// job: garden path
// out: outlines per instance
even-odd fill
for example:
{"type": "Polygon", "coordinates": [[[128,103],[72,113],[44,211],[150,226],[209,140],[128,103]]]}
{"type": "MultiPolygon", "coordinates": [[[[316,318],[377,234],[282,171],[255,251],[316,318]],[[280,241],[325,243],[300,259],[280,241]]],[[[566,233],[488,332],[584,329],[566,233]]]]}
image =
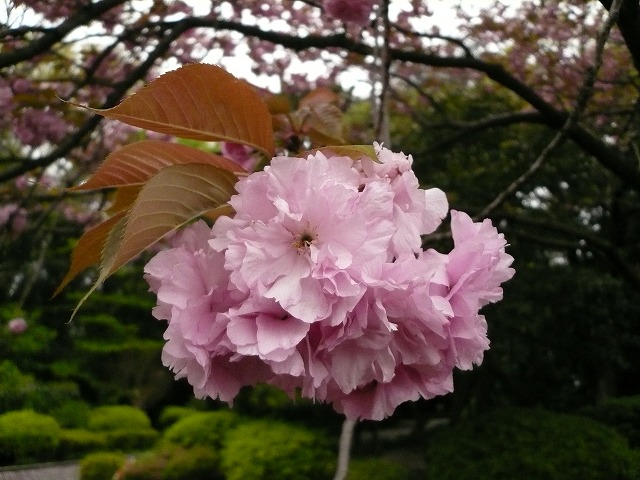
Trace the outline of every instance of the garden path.
{"type": "Polygon", "coordinates": [[[79,480],[79,468],[77,463],[71,463],[67,462],[57,464],[53,463],[47,464],[9,468],[0,469],[0,480],[79,480]]]}

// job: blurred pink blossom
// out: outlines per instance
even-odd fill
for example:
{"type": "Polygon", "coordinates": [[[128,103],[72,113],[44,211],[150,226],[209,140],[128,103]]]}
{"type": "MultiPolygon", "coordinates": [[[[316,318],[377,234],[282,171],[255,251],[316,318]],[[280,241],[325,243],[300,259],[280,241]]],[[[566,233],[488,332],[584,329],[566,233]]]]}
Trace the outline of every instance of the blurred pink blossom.
{"type": "Polygon", "coordinates": [[[19,334],[23,333],[27,330],[28,326],[27,321],[23,318],[14,318],[10,320],[7,324],[7,329],[13,334],[19,334]]]}
{"type": "Polygon", "coordinates": [[[39,146],[46,142],[56,143],[62,139],[68,130],[68,124],[55,112],[48,110],[40,110],[29,108],[22,113],[15,126],[15,134],[23,144],[33,146],[39,146]]]}
{"type": "Polygon", "coordinates": [[[23,78],[16,78],[12,83],[12,88],[15,93],[24,93],[30,91],[33,87],[32,83],[30,80],[23,78]]]}
{"type": "Polygon", "coordinates": [[[0,228],[7,228],[14,234],[22,233],[26,228],[28,224],[27,212],[24,208],[20,207],[16,204],[13,203],[0,206],[0,228]]]}
{"type": "Polygon", "coordinates": [[[0,76],[0,111],[8,110],[12,107],[13,103],[14,92],[7,82],[2,78],[0,76]]]}
{"type": "Polygon", "coordinates": [[[323,0],[323,7],[326,13],[332,17],[345,22],[349,22],[364,26],[368,24],[371,12],[373,11],[374,0],[323,0]]]}

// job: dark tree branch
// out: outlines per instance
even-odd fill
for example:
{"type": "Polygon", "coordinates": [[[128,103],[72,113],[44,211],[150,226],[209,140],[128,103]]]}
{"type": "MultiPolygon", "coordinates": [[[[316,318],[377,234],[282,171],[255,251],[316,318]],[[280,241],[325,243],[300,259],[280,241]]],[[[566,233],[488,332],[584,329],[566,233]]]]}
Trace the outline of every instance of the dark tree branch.
{"type": "Polygon", "coordinates": [[[491,128],[502,127],[525,123],[546,125],[544,117],[538,111],[525,111],[493,115],[474,122],[458,121],[448,121],[429,125],[429,129],[438,130],[449,129],[456,130],[455,134],[437,143],[430,148],[429,151],[435,151],[447,148],[472,135],[480,133],[491,128]]]}
{"type": "MultiPolygon", "coordinates": [[[[640,3],[636,0],[624,0],[620,8],[620,14],[617,21],[617,25],[628,49],[632,57],[634,65],[637,71],[640,71],[640,3]]],[[[610,10],[614,0],[600,0],[600,3],[608,10],[610,10]]]]}
{"type": "Polygon", "coordinates": [[[619,0],[614,0],[609,16],[600,28],[597,39],[594,63],[587,70],[574,108],[563,125],[551,141],[543,150],[525,172],[516,179],[479,213],[479,217],[487,216],[498,207],[540,169],[553,150],[563,143],[572,129],[577,125],[580,117],[593,93],[593,87],[595,83],[597,74],[602,64],[602,59],[604,51],[604,47],[619,13],[620,4],[619,0]]]}
{"type": "MultiPolygon", "coordinates": [[[[554,129],[559,130],[566,124],[569,114],[555,108],[536,93],[536,91],[513,76],[501,65],[483,61],[473,57],[444,57],[421,51],[413,50],[389,49],[389,60],[400,61],[441,68],[471,69],[483,73],[491,79],[514,93],[524,100],[541,114],[545,124],[554,129]]],[[[338,48],[365,56],[374,55],[374,48],[354,40],[341,33],[326,36],[312,35],[301,37],[270,31],[265,31],[257,26],[247,25],[237,22],[204,17],[192,17],[173,22],[162,22],[158,24],[167,30],[174,32],[173,39],[190,28],[201,27],[233,31],[297,51],[315,48],[321,49],[338,48]]],[[[600,164],[620,178],[626,183],[640,190],[640,172],[634,159],[615,147],[606,143],[583,127],[575,124],[565,134],[586,152],[596,158],[600,164]]],[[[103,0],[80,11],[55,29],[23,48],[0,54],[0,65],[11,65],[44,51],[78,25],[123,2],[125,0],[103,0]]],[[[48,164],[46,159],[59,152],[71,150],[66,142],[49,155],[22,167],[22,173],[34,167],[48,164]]],[[[91,125],[83,125],[77,134],[68,140],[77,140],[82,138],[97,125],[97,120],[93,120],[91,125]]],[[[132,81],[127,81],[122,84],[132,85],[139,79],[132,76],[132,81]]],[[[0,178],[5,179],[10,172],[5,172],[0,178]]],[[[626,0],[623,6],[627,6],[630,2],[626,0]]],[[[120,92],[119,100],[124,92],[120,92]]]]}
{"type": "MultiPolygon", "coordinates": [[[[532,88],[513,76],[501,65],[484,61],[473,57],[444,57],[422,51],[412,50],[389,49],[389,60],[401,61],[441,68],[471,69],[483,73],[492,80],[516,94],[539,112],[548,126],[559,131],[567,122],[570,114],[555,108],[547,102],[532,88]]],[[[341,33],[326,36],[310,35],[303,38],[283,33],[263,30],[258,27],[231,21],[206,18],[189,18],[192,26],[234,31],[296,51],[300,51],[315,48],[321,49],[338,48],[365,56],[373,55],[375,53],[372,47],[354,40],[341,33]]],[[[582,126],[575,124],[566,133],[567,137],[592,156],[605,168],[640,191],[640,172],[635,161],[613,146],[608,144],[582,126]]],[[[171,21],[166,24],[170,27],[171,21]]]]}

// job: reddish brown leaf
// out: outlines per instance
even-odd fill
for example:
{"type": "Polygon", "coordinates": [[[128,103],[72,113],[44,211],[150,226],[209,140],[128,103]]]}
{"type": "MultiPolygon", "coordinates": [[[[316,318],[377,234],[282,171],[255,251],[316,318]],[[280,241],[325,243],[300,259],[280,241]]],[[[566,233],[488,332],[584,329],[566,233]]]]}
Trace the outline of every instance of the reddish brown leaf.
{"type": "Polygon", "coordinates": [[[284,95],[274,95],[266,99],[266,104],[269,110],[272,115],[282,114],[286,114],[292,111],[292,107],[290,102],[288,98],[284,95]]]}
{"type": "Polygon", "coordinates": [[[224,169],[236,172],[247,172],[240,165],[224,157],[181,144],[150,140],[146,140],[127,145],[109,155],[94,174],[83,184],[72,189],[77,190],[88,190],[121,186],[142,184],[162,169],[172,165],[194,163],[209,164],[224,169]]]}
{"type": "Polygon", "coordinates": [[[304,130],[315,144],[321,145],[334,144],[341,144],[345,142],[343,136],[342,112],[337,106],[326,103],[312,105],[309,109],[309,113],[304,124],[304,130]]]}
{"type": "Polygon", "coordinates": [[[66,285],[80,273],[90,266],[99,264],[101,261],[101,255],[107,239],[112,229],[120,220],[124,218],[126,211],[121,211],[108,219],[84,232],[78,241],[72,252],[71,263],[69,270],[52,296],[58,295],[66,285]]]}
{"type": "Polygon", "coordinates": [[[333,91],[326,87],[319,87],[308,93],[308,94],[300,100],[299,107],[300,108],[307,106],[322,104],[331,104],[335,103],[339,101],[339,96],[333,91]]]}
{"type": "Polygon", "coordinates": [[[234,188],[237,178],[233,173],[207,164],[185,164],[171,166],[162,170],[144,185],[128,215],[126,227],[120,244],[110,252],[104,252],[109,255],[103,258],[103,262],[109,269],[108,275],[112,273],[170,232],[198,217],[225,204],[235,192],[234,188]]]}
{"type": "Polygon", "coordinates": [[[270,114],[267,107],[255,90],[246,82],[238,79],[220,67],[204,64],[191,64],[162,75],[112,109],[91,109],[106,117],[115,119],[131,125],[162,133],[195,140],[214,141],[227,141],[249,145],[271,158],[274,152],[273,133],[270,114]]]}
{"type": "Polygon", "coordinates": [[[142,187],[139,185],[133,185],[131,186],[126,186],[117,188],[113,195],[113,199],[111,205],[105,211],[107,214],[112,215],[121,211],[127,211],[130,209],[138,195],[142,187]]]}

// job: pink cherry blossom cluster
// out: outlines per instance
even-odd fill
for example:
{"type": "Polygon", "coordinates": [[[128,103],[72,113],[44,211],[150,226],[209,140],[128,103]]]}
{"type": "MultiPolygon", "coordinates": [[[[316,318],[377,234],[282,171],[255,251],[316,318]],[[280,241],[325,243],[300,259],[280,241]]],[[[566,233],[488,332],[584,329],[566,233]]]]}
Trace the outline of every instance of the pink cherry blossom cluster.
{"type": "Polygon", "coordinates": [[[219,218],[212,228],[201,221],[185,229],[174,241],[174,247],[156,254],[145,267],[146,278],[158,301],[153,316],[168,321],[162,359],[179,377],[186,377],[198,397],[208,396],[231,402],[242,386],[265,382],[312,399],[332,403],[335,409],[350,418],[379,420],[392,414],[400,403],[444,394],[453,390],[452,369],[468,369],[481,362],[488,345],[487,324],[478,309],[502,298],[501,283],[513,276],[512,257],[505,253],[505,239],[487,220],[476,224],[464,212],[450,211],[454,249],[448,254],[423,249],[421,235],[432,233],[449,212],[445,194],[437,188],[422,190],[411,168],[412,158],[375,145],[379,161],[325,155],[319,152],[306,158],[275,157],[269,166],[240,180],[230,201],[236,215],[219,218]]]}
{"type": "Polygon", "coordinates": [[[324,0],[323,7],[326,12],[329,16],[346,22],[351,22],[363,26],[368,25],[375,1],[373,0],[324,0]]]}

